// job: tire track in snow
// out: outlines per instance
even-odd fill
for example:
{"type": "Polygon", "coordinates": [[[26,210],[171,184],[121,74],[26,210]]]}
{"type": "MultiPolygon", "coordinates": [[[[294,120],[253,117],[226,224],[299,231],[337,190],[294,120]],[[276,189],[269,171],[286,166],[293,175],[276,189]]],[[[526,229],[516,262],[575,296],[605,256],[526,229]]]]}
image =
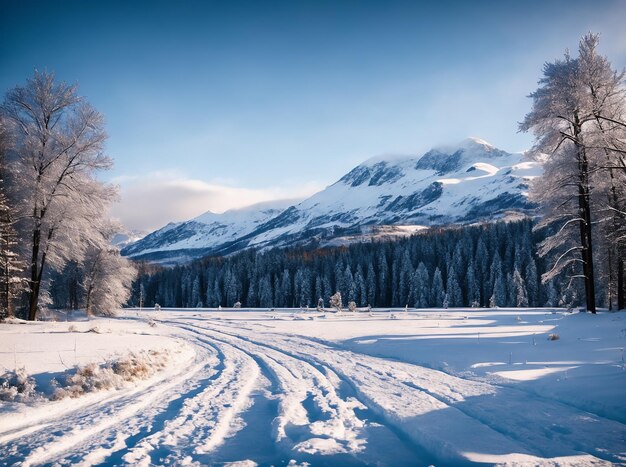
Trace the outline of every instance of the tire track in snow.
{"type": "Polygon", "coordinates": [[[250,394],[258,383],[259,369],[255,362],[244,353],[230,346],[217,346],[208,339],[195,339],[198,341],[216,348],[223,357],[222,361],[223,365],[221,372],[215,377],[200,386],[196,395],[185,400],[181,407],[173,413],[164,413],[163,423],[154,429],[134,445],[114,457],[131,464],[147,463],[158,464],[175,462],[183,460],[194,461],[197,457],[212,451],[227,438],[243,427],[239,415],[250,406],[250,394]]]}
{"type": "Polygon", "coordinates": [[[195,362],[191,367],[174,375],[166,374],[158,378],[152,378],[142,383],[138,389],[123,390],[120,394],[112,390],[112,396],[98,401],[95,405],[81,407],[70,413],[66,412],[49,419],[37,430],[21,438],[0,446],[4,453],[2,465],[26,465],[38,464],[58,458],[68,451],[87,443],[91,449],[99,449],[98,443],[94,447],[89,441],[123,422],[136,416],[139,412],[159,403],[159,399],[169,394],[175,394],[177,390],[189,377],[201,371],[206,364],[197,362],[199,357],[196,353],[195,362]],[[160,385],[167,376],[172,379],[160,385]]]}
{"type": "MultiPolygon", "coordinates": [[[[209,334],[227,344],[234,345],[248,353],[270,372],[269,377],[280,392],[279,414],[273,421],[274,437],[286,453],[316,456],[307,458],[303,457],[297,460],[311,460],[318,462],[324,457],[349,454],[353,458],[342,458],[342,463],[358,462],[378,462],[384,453],[363,453],[368,442],[367,434],[375,432],[379,421],[357,397],[352,387],[346,390],[344,381],[330,368],[315,362],[306,361],[279,348],[271,347],[229,332],[217,331],[208,323],[209,327],[191,323],[170,322],[170,323],[205,335],[209,334]],[[356,414],[366,415],[373,423],[367,423],[356,414]]],[[[428,455],[405,436],[394,429],[381,434],[381,438],[391,442],[384,446],[379,446],[378,450],[400,445],[404,455],[403,462],[409,456],[412,462],[429,463],[428,455]]],[[[372,446],[376,445],[376,441],[371,441],[372,446]]]]}
{"type": "Polygon", "coordinates": [[[271,348],[293,348],[292,352],[308,361],[312,360],[335,368],[345,379],[358,383],[353,385],[363,400],[388,420],[402,429],[409,417],[393,415],[409,413],[429,421],[430,429],[425,430],[416,423],[409,423],[407,433],[419,444],[424,443],[437,455],[450,460],[450,454],[456,451],[462,459],[469,460],[462,452],[493,452],[492,461],[505,453],[520,453],[528,456],[528,462],[541,462],[545,460],[533,456],[574,456],[582,453],[585,461],[593,462],[605,460],[619,462],[624,460],[618,446],[623,446],[624,426],[609,420],[600,420],[585,412],[570,410],[557,404],[521,396],[514,390],[452,376],[442,372],[406,363],[379,359],[325,345],[314,339],[271,334],[272,344],[264,343],[271,348]],[[464,428],[464,433],[458,433],[459,439],[468,438],[467,449],[462,450],[447,443],[454,435],[460,422],[464,428]],[[605,439],[598,439],[596,423],[603,423],[609,432],[605,439]],[[498,440],[498,449],[484,445],[480,439],[498,440]],[[554,424],[554,414],[562,414],[564,410],[569,419],[554,424]],[[421,394],[409,408],[400,399],[415,399],[416,393],[421,394]],[[374,373],[375,381],[368,381],[366,373],[374,373]],[[345,371],[355,364],[359,366],[359,371],[345,371]],[[481,398],[480,402],[465,403],[466,399],[481,398]],[[381,396],[378,385],[388,387],[381,396]],[[415,409],[421,405],[425,411],[421,414],[415,409]],[[380,366],[387,367],[392,371],[381,371],[380,366]],[[448,428],[440,430],[435,425],[448,428]],[[503,401],[494,405],[493,400],[503,401]]]}
{"type": "MultiPolygon", "coordinates": [[[[448,406],[457,410],[526,448],[533,456],[556,457],[583,455],[588,462],[624,462],[624,439],[626,432],[623,425],[553,401],[532,397],[523,391],[458,377],[439,371],[408,363],[385,360],[389,369],[379,373],[381,377],[387,376],[413,389],[424,392],[448,406]],[[598,424],[603,425],[602,436],[598,435],[598,424]]],[[[351,359],[355,358],[360,366],[367,367],[376,372],[381,359],[335,348],[333,355],[349,354],[351,359]]],[[[313,348],[318,348],[320,341],[297,337],[298,347],[303,348],[302,340],[311,342],[313,348]]],[[[540,463],[546,459],[527,460],[540,463]]],[[[583,462],[582,458],[573,462],[583,462]]]]}

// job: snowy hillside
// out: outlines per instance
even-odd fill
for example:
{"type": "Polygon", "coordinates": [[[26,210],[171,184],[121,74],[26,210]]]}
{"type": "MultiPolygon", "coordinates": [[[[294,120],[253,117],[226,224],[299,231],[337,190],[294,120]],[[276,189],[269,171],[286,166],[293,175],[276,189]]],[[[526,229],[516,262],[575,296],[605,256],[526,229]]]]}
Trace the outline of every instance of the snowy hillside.
{"type": "MultiPolygon", "coordinates": [[[[171,224],[123,250],[124,255],[159,261],[172,261],[209,254],[226,254],[252,247],[268,247],[310,244],[322,246],[337,243],[338,238],[357,239],[362,236],[370,239],[373,227],[388,226],[403,226],[397,229],[399,235],[406,235],[407,226],[426,226],[473,222],[500,218],[511,212],[527,212],[533,208],[526,199],[527,181],[541,171],[537,163],[525,159],[523,154],[502,151],[479,139],[470,138],[455,146],[434,148],[421,157],[373,158],[356,167],[332,185],[298,204],[281,211],[274,209],[261,210],[257,207],[218,215],[204,216],[182,224],[171,224]]],[[[385,230],[387,235],[393,234],[393,228],[385,230]]]]}

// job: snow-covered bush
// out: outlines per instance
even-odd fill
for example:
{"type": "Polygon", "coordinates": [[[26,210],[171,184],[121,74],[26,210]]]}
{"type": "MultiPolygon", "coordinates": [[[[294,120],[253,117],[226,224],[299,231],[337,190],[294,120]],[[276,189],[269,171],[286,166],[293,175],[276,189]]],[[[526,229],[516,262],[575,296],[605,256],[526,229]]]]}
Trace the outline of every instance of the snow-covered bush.
{"type": "Polygon", "coordinates": [[[20,368],[15,371],[10,371],[0,376],[0,401],[15,402],[25,402],[40,398],[42,397],[37,393],[35,381],[32,377],[28,376],[24,368],[20,368]]]}
{"type": "Polygon", "coordinates": [[[73,333],[79,332],[78,331],[77,327],[73,324],[71,324],[68,328],[68,332],[73,333]]]}
{"type": "Polygon", "coordinates": [[[77,367],[75,371],[59,381],[54,382],[56,388],[51,398],[57,400],[69,397],[74,398],[93,391],[121,388],[127,383],[148,378],[157,371],[163,370],[169,357],[166,352],[151,351],[138,354],[132,353],[127,357],[103,366],[93,363],[88,364],[81,367],[77,367]]]}
{"type": "Polygon", "coordinates": [[[335,294],[331,296],[329,302],[331,307],[335,308],[339,313],[342,310],[343,306],[342,297],[340,292],[336,292],[335,294]]]}
{"type": "Polygon", "coordinates": [[[238,301],[234,303],[233,308],[240,309],[242,305],[240,301],[238,301]]]}
{"type": "Polygon", "coordinates": [[[348,308],[350,312],[356,312],[357,308],[357,306],[355,302],[354,301],[350,301],[348,304],[348,308]]]}
{"type": "Polygon", "coordinates": [[[320,297],[318,300],[317,309],[317,311],[323,311],[324,306],[324,302],[323,298],[320,297]]]}

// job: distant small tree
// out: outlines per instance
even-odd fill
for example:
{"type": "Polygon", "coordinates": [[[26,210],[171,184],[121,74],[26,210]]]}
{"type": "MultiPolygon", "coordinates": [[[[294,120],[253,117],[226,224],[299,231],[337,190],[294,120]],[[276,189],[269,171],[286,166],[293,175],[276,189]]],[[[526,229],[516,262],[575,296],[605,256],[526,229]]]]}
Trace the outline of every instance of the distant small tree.
{"type": "Polygon", "coordinates": [[[341,293],[340,292],[336,292],[335,294],[330,297],[330,306],[334,308],[339,312],[342,311],[343,306],[341,293]]]}
{"type": "Polygon", "coordinates": [[[443,283],[442,275],[440,269],[437,267],[434,272],[431,291],[431,306],[436,307],[442,307],[444,302],[445,294],[443,283]]]}
{"type": "Polygon", "coordinates": [[[357,308],[356,302],[352,301],[351,300],[348,304],[348,308],[350,312],[356,312],[357,308]]]}
{"type": "Polygon", "coordinates": [[[516,307],[528,307],[529,303],[528,300],[528,296],[526,286],[524,280],[521,275],[516,268],[513,275],[514,288],[516,296],[516,307]]]}

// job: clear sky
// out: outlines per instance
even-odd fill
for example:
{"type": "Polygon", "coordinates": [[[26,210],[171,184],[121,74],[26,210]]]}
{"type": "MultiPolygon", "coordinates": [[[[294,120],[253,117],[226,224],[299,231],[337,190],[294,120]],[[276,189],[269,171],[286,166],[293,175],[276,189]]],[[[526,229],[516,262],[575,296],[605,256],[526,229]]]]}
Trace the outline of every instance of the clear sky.
{"type": "Polygon", "coordinates": [[[602,33],[601,48],[619,68],[626,66],[626,1],[410,1],[143,1],[0,0],[0,88],[3,92],[27,79],[35,68],[55,72],[59,79],[80,84],[80,92],[107,118],[108,151],[116,160],[116,168],[104,177],[121,185],[123,199],[113,212],[132,228],[154,229],[171,220],[182,220],[209,210],[218,211],[275,198],[301,197],[327,186],[363,160],[380,154],[417,154],[435,145],[477,136],[505,150],[520,151],[532,145],[531,135],[517,134],[517,124],[531,105],[526,95],[535,88],[543,63],[576,48],[580,36],[589,30],[602,33]]]}

